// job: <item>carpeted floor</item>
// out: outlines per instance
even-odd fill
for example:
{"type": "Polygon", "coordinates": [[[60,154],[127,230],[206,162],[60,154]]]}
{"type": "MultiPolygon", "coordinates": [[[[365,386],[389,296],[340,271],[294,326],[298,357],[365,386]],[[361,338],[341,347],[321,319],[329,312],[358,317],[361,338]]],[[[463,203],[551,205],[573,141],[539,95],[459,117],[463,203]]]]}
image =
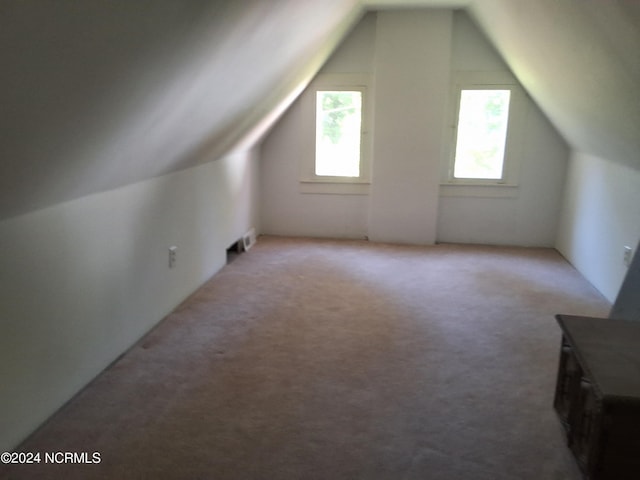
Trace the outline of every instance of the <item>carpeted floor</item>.
{"type": "Polygon", "coordinates": [[[100,464],[46,464],[0,467],[0,479],[265,479],[576,480],[580,477],[567,450],[552,405],[560,337],[553,314],[564,313],[606,316],[610,306],[555,250],[445,245],[429,247],[398,246],[358,242],[261,237],[254,248],[236,258],[24,443],[21,451],[100,453],[100,464]]]}

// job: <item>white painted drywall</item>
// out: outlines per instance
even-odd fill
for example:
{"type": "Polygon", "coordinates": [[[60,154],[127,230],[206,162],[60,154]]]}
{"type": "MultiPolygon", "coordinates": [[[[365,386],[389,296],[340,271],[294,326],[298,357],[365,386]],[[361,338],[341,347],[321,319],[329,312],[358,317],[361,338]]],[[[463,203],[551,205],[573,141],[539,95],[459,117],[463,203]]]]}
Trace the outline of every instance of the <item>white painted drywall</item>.
{"type": "Polygon", "coordinates": [[[452,10],[379,12],[376,34],[375,83],[374,159],[369,214],[369,237],[373,240],[417,244],[430,244],[436,241],[436,233],[439,171],[443,148],[444,123],[449,86],[452,20],[452,10]]]}
{"type": "Polygon", "coordinates": [[[557,248],[609,301],[614,302],[627,270],[623,263],[623,247],[627,245],[635,248],[640,239],[640,169],[573,150],[570,159],[557,242],[557,248]]]}
{"type": "Polygon", "coordinates": [[[369,13],[360,23],[322,70],[320,74],[356,73],[373,75],[373,84],[368,92],[374,97],[373,183],[371,195],[347,195],[303,193],[300,187],[299,165],[302,156],[313,154],[313,112],[308,98],[311,93],[306,91],[275,127],[262,144],[261,157],[261,218],[263,233],[361,238],[367,236],[373,240],[409,243],[434,243],[437,206],[439,157],[441,148],[444,109],[448,88],[451,11],[418,11],[369,13]],[[381,29],[382,37],[376,38],[381,29]]]}
{"type": "Polygon", "coordinates": [[[11,449],[111,362],[224,265],[226,248],[257,222],[256,186],[257,156],[253,153],[238,153],[210,163],[118,189],[81,198],[8,220],[0,223],[0,340],[0,452],[11,449]],[[168,269],[168,247],[178,246],[176,268],[168,269]]]}
{"type": "MultiPolygon", "coordinates": [[[[315,128],[314,95],[312,90],[308,89],[298,98],[275,126],[261,145],[260,182],[262,233],[284,235],[343,238],[364,238],[368,233],[368,199],[366,195],[335,195],[301,192],[301,162],[310,160],[314,154],[315,128]]],[[[375,14],[367,14],[320,71],[320,75],[335,74],[372,74],[373,65],[376,19],[375,14]]],[[[370,88],[368,94],[374,94],[370,88]]]]}
{"type": "MultiPolygon", "coordinates": [[[[569,149],[564,141],[531,99],[523,93],[522,115],[512,121],[521,120],[519,145],[514,145],[518,167],[518,184],[516,188],[493,187],[476,187],[472,189],[456,186],[442,186],[439,203],[438,226],[438,241],[445,242],[513,245],[530,246],[554,246],[556,237],[557,226],[569,149]]],[[[500,72],[510,74],[509,68],[466,14],[462,11],[454,13],[452,57],[452,77],[467,72],[500,72]]],[[[447,169],[454,141],[453,134],[450,129],[445,142],[445,154],[443,158],[442,181],[446,180],[447,169]]],[[[454,100],[450,95],[449,110],[455,109],[454,100]]],[[[454,112],[449,111],[450,119],[454,112]]]]}
{"type": "Polygon", "coordinates": [[[510,72],[506,65],[464,12],[428,11],[372,12],[365,17],[322,69],[321,74],[351,73],[372,74],[374,103],[373,181],[368,195],[313,194],[300,191],[299,160],[313,155],[313,94],[306,90],[261,144],[261,216],[264,233],[357,238],[408,243],[431,243],[435,240],[454,242],[550,246],[554,245],[568,152],[566,144],[529,98],[525,96],[524,134],[515,149],[520,152],[520,184],[508,197],[483,196],[442,195],[439,184],[442,179],[440,169],[446,164],[452,139],[447,128],[450,94],[449,75],[461,72],[510,72]]]}

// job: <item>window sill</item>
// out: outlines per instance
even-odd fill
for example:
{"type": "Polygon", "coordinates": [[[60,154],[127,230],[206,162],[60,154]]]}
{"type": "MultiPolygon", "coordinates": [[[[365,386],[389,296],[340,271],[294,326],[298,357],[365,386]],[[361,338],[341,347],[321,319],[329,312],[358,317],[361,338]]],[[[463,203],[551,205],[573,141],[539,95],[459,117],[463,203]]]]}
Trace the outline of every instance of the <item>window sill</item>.
{"type": "Polygon", "coordinates": [[[514,198],[518,196],[518,185],[514,184],[494,184],[480,183],[476,184],[470,183],[445,183],[440,185],[440,197],[478,197],[501,198],[514,198]]]}
{"type": "Polygon", "coordinates": [[[323,180],[311,180],[307,181],[300,181],[299,186],[299,192],[307,194],[324,194],[347,195],[365,195],[369,194],[370,182],[359,180],[341,180],[337,181],[323,180]]]}

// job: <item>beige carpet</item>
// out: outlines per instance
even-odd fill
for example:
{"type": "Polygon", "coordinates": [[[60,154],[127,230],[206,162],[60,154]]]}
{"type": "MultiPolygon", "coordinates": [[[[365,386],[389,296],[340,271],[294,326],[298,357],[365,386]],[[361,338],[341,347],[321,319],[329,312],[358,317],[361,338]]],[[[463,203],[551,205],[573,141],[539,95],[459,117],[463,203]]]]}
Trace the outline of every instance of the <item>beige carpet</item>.
{"type": "Polygon", "coordinates": [[[610,306],[555,250],[466,246],[405,247],[352,241],[326,241],[261,237],[254,248],[233,261],[25,442],[20,449],[32,452],[100,452],[100,464],[47,464],[0,467],[0,479],[289,479],[576,480],[580,477],[565,445],[552,405],[560,337],[553,314],[564,313],[606,316],[610,306]]]}

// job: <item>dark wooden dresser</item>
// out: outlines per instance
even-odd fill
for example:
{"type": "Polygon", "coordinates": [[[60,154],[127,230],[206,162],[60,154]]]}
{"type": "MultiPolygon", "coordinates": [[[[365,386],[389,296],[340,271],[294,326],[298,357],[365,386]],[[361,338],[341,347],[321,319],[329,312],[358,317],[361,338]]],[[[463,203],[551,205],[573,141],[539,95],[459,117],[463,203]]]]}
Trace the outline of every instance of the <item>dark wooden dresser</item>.
{"type": "Polygon", "coordinates": [[[557,315],[556,318],[563,332],[554,405],[566,433],[568,444],[587,480],[640,480],[640,322],[632,321],[564,315],[557,315]]]}

